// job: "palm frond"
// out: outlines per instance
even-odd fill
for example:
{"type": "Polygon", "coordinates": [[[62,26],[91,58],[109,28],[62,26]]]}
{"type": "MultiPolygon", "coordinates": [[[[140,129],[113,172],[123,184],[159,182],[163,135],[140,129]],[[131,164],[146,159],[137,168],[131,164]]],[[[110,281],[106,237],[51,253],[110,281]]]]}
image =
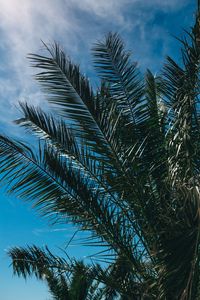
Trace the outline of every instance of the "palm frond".
{"type": "Polygon", "coordinates": [[[124,50],[124,44],[120,38],[117,34],[109,33],[106,38],[104,42],[98,42],[93,48],[94,64],[96,69],[102,80],[109,83],[109,88],[112,98],[116,101],[118,106],[123,113],[127,118],[127,123],[131,122],[135,125],[137,121],[135,115],[135,109],[140,103],[141,98],[143,94],[143,84],[138,71],[136,67],[136,64],[129,61],[130,53],[124,50]]]}
{"type": "MultiPolygon", "coordinates": [[[[99,183],[104,189],[108,191],[108,188],[104,182],[105,178],[104,174],[110,170],[111,166],[108,161],[101,157],[99,152],[92,151],[87,145],[87,141],[76,136],[76,131],[72,130],[63,120],[57,120],[52,116],[43,112],[41,109],[37,108],[31,106],[26,103],[21,103],[20,105],[23,111],[24,117],[16,121],[16,123],[24,127],[29,131],[33,132],[41,139],[47,141],[49,145],[55,147],[57,151],[63,155],[73,163],[75,167],[80,169],[84,172],[85,176],[89,176],[99,183]]],[[[106,118],[107,122],[104,120],[101,121],[106,123],[103,125],[106,132],[105,134],[107,139],[112,145],[112,146],[116,153],[119,146],[111,142],[114,134],[114,125],[116,126],[117,121],[112,121],[116,123],[111,127],[111,116],[110,119],[106,118]]],[[[113,168],[112,171],[113,174],[113,168]]]]}
{"type": "Polygon", "coordinates": [[[23,147],[19,148],[19,145],[1,136],[1,151],[0,156],[3,168],[1,170],[4,175],[3,179],[11,185],[9,192],[14,192],[22,198],[34,200],[34,206],[38,208],[43,215],[50,215],[54,219],[63,221],[70,220],[85,229],[95,231],[108,246],[111,242],[114,251],[123,251],[136,268],[140,267],[137,261],[137,257],[133,255],[131,249],[134,235],[138,234],[129,226],[129,222],[118,207],[112,207],[109,198],[105,198],[105,195],[91,182],[83,177],[80,172],[75,172],[65,162],[59,154],[47,147],[40,151],[40,156],[38,160],[34,155],[30,156],[27,149],[23,147]]]}
{"type": "Polygon", "coordinates": [[[94,102],[93,99],[93,93],[89,83],[88,79],[80,73],[79,67],[71,62],[69,58],[66,57],[64,52],[60,48],[56,43],[50,47],[44,44],[45,48],[50,55],[50,57],[43,56],[34,54],[30,54],[28,57],[32,63],[34,67],[44,70],[43,72],[37,74],[36,78],[41,84],[44,90],[48,97],[49,101],[62,107],[61,113],[66,117],[66,113],[73,118],[81,122],[83,121],[90,126],[94,126],[94,121],[91,112],[93,109],[94,102]]]}
{"type": "MultiPolygon", "coordinates": [[[[64,115],[68,117],[68,121],[72,127],[73,126],[76,137],[81,140],[84,138],[84,143],[93,149],[91,150],[97,153],[96,158],[110,165],[104,170],[110,174],[117,174],[124,177],[127,177],[126,168],[123,167],[121,156],[124,155],[121,151],[121,145],[116,142],[117,136],[120,132],[118,129],[121,125],[120,118],[120,110],[118,113],[118,117],[113,118],[114,113],[116,117],[116,107],[115,103],[107,105],[108,100],[103,102],[102,96],[103,88],[95,97],[91,98],[87,95],[82,95],[80,90],[81,82],[85,80],[81,74],[78,67],[70,62],[65,56],[63,52],[56,43],[51,50],[47,47],[50,57],[34,55],[30,55],[30,58],[33,62],[33,66],[45,70],[37,75],[36,74],[36,79],[40,82],[45,89],[45,92],[50,96],[50,101],[56,104],[61,103],[64,110],[64,115]],[[84,113],[80,113],[77,104],[76,96],[74,99],[74,93],[78,95],[79,100],[84,108],[86,114],[84,118],[84,113]],[[71,67],[75,71],[71,73],[71,67]],[[67,112],[69,108],[70,113],[67,112]],[[86,98],[91,100],[86,100],[86,98]],[[112,170],[110,169],[112,165],[112,170]]],[[[128,185],[132,185],[131,179],[128,185]]],[[[103,95],[107,95],[106,91],[103,95]]]]}
{"type": "Polygon", "coordinates": [[[8,256],[11,258],[12,262],[13,271],[17,276],[21,276],[25,278],[29,277],[33,275],[39,279],[43,279],[47,278],[49,272],[52,271],[59,274],[71,272],[71,267],[65,259],[58,256],[53,255],[47,246],[44,248],[40,248],[34,245],[33,246],[21,247],[15,247],[11,248],[8,252],[8,256]]]}

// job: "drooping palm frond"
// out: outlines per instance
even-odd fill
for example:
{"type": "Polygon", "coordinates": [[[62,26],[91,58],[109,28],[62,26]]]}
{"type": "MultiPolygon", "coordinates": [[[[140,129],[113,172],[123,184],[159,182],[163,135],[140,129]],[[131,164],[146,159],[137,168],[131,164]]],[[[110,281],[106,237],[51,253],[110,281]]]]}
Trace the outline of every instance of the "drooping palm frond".
{"type": "Polygon", "coordinates": [[[94,231],[109,247],[112,243],[112,249],[117,253],[120,251],[124,252],[134,267],[137,274],[142,267],[136,255],[132,253],[132,249],[137,231],[129,225],[130,221],[124,215],[123,211],[116,207],[110,206],[109,197],[105,199],[105,194],[98,190],[94,184],[87,179],[83,177],[79,171],[74,171],[57,152],[48,149],[48,147],[40,150],[40,157],[36,158],[33,154],[29,155],[30,149],[19,148],[17,144],[5,138],[1,137],[1,150],[3,150],[0,155],[3,168],[1,172],[5,173],[3,179],[6,180],[10,178],[9,182],[12,186],[9,191],[17,193],[19,197],[32,200],[36,199],[34,205],[39,208],[43,215],[51,215],[54,219],[64,221],[70,220],[79,225],[82,229],[94,231]],[[12,149],[12,155],[9,154],[12,149]]]}
{"type": "Polygon", "coordinates": [[[59,274],[71,272],[71,267],[67,261],[67,260],[58,256],[53,255],[47,246],[44,249],[34,246],[20,247],[14,247],[9,250],[8,254],[12,261],[12,265],[14,274],[24,277],[25,279],[30,276],[34,275],[39,279],[48,278],[44,276],[46,276],[50,270],[55,272],[59,274]]]}
{"type": "Polygon", "coordinates": [[[67,58],[64,52],[60,49],[59,45],[55,43],[53,46],[49,47],[45,45],[46,50],[47,50],[51,57],[48,58],[44,56],[34,54],[30,54],[29,57],[34,67],[38,68],[43,69],[43,72],[37,74],[36,79],[41,83],[44,90],[49,97],[49,101],[56,104],[61,105],[64,116],[66,117],[66,113],[73,118],[78,121],[82,121],[90,126],[94,126],[94,122],[92,112],[94,109],[93,93],[89,83],[88,79],[80,73],[79,67],[71,62],[69,58],[67,58]],[[70,109],[70,104],[72,105],[71,110],[70,109]]]}
{"type": "MultiPolygon", "coordinates": [[[[101,152],[108,147],[107,142],[99,122],[100,118],[96,108],[101,109],[100,97],[95,98],[89,83],[88,79],[81,74],[78,66],[74,64],[68,59],[60,48],[58,44],[54,44],[50,49],[47,45],[46,49],[50,56],[50,57],[41,56],[32,54],[29,57],[32,62],[34,67],[40,68],[44,71],[37,74],[36,78],[40,83],[49,98],[50,102],[61,106],[60,112],[66,119],[67,115],[70,123],[74,123],[74,127],[76,127],[76,134],[83,136],[83,132],[87,137],[87,142],[94,143],[96,148],[101,147],[101,152]]],[[[108,151],[106,153],[108,156],[108,151]]]]}
{"type": "MultiPolygon", "coordinates": [[[[117,204],[123,215],[126,214],[126,216],[133,225],[134,223],[133,216],[130,217],[126,207],[123,208],[121,201],[117,196],[116,198],[116,193],[119,189],[119,185],[114,187],[114,192],[112,192],[112,187],[114,179],[113,177],[109,178],[110,173],[105,175],[105,171],[101,164],[98,163],[96,168],[95,161],[95,157],[93,157],[93,153],[88,153],[86,145],[79,149],[79,143],[75,139],[73,131],[69,130],[64,122],[56,122],[56,120],[50,117],[39,110],[28,106],[25,103],[22,107],[24,114],[24,118],[18,121],[21,124],[32,130],[47,140],[56,147],[56,151],[67,157],[70,161],[70,170],[77,169],[82,173],[85,179],[89,176],[90,180],[94,180],[95,184],[95,189],[100,190],[104,198],[106,197],[107,201],[110,203],[107,207],[112,203],[117,204]],[[112,183],[111,187],[109,187],[108,183],[112,183]]],[[[136,228],[135,226],[136,235],[139,233],[136,228]]],[[[57,167],[58,171],[62,168],[57,167]]],[[[120,185],[124,188],[122,182],[120,185]]],[[[65,173],[63,176],[66,177],[65,173]]],[[[66,207],[64,211],[66,212],[66,207]]],[[[119,178],[116,179],[119,181],[119,178]]],[[[56,169],[54,165],[54,169],[56,169]]]]}
{"type": "MultiPolygon", "coordinates": [[[[25,103],[21,103],[21,107],[24,115],[24,117],[15,122],[25,127],[29,131],[33,132],[42,139],[48,141],[50,145],[56,147],[57,152],[58,151],[68,159],[72,162],[77,165],[77,167],[85,171],[85,174],[89,172],[89,176],[94,178],[94,180],[101,182],[103,186],[103,171],[105,171],[112,166],[108,165],[106,169],[106,162],[102,157],[98,157],[98,152],[93,151],[85,144],[85,140],[77,138],[76,133],[77,132],[72,129],[62,120],[57,120],[53,117],[45,113],[39,109],[31,106],[29,106],[25,103]],[[100,158],[104,161],[102,163],[100,160],[100,158]]],[[[110,120],[106,119],[105,126],[109,127],[108,126],[110,120]]],[[[108,137],[109,133],[107,133],[107,138],[110,142],[110,138],[108,137]]],[[[103,188],[107,189],[106,184],[103,188]]],[[[111,133],[114,134],[114,128],[111,133]]],[[[111,130],[111,128],[108,128],[107,131],[111,130]]]]}
{"type": "MultiPolygon", "coordinates": [[[[117,177],[130,177],[131,172],[127,175],[127,168],[124,167],[120,157],[125,155],[122,151],[126,144],[119,144],[116,142],[121,131],[116,129],[123,126],[122,125],[120,116],[122,112],[125,118],[126,113],[123,113],[124,109],[119,107],[117,112],[115,101],[109,101],[108,97],[112,96],[110,84],[107,89],[101,88],[97,95],[92,91],[92,96],[84,93],[84,89],[80,87],[87,81],[87,86],[89,85],[88,81],[80,72],[79,67],[73,64],[64,54],[56,43],[52,48],[46,47],[50,57],[35,55],[30,55],[30,58],[33,63],[33,66],[42,69],[43,71],[37,74],[36,78],[45,90],[52,103],[56,104],[61,103],[61,115],[63,111],[69,123],[74,125],[73,126],[76,130],[76,136],[80,138],[84,138],[84,143],[89,145],[96,153],[96,159],[100,157],[102,159],[107,161],[112,168],[108,175],[117,173],[117,177]],[[80,114],[77,104],[77,96],[83,110],[80,114]],[[70,109],[70,113],[66,112],[66,109],[70,109]],[[85,113],[87,117],[83,117],[85,113]],[[116,118],[113,118],[114,114],[116,118]]],[[[137,81],[133,80],[134,74],[134,70],[127,74],[132,80],[131,87],[137,89],[138,88],[137,81]]],[[[142,95],[142,85],[140,88],[140,92],[142,95]]],[[[129,185],[133,185],[130,178],[129,185]]],[[[123,53],[123,45],[121,45],[121,50],[123,53]]],[[[128,123],[124,118],[124,124],[128,123]]],[[[134,142],[140,143],[140,139],[134,142]]],[[[114,35],[112,39],[116,39],[114,35]]],[[[125,150],[128,150],[126,146],[125,150]]],[[[126,152],[126,158],[128,157],[126,152]]],[[[134,146],[132,142],[132,147],[134,146]]]]}

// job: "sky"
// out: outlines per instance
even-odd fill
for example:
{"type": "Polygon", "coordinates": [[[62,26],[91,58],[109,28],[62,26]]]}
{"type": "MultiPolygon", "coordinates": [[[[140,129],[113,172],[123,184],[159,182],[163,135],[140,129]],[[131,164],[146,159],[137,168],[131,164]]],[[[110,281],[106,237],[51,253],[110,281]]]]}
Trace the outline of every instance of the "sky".
{"type": "MultiPolygon", "coordinates": [[[[177,58],[179,53],[179,44],[173,36],[181,36],[184,28],[188,29],[193,23],[196,1],[194,0],[80,0],[0,0],[0,133],[23,140],[26,134],[11,122],[19,117],[18,101],[26,101],[38,106],[43,106],[46,102],[39,88],[33,79],[34,72],[26,58],[28,53],[43,53],[42,42],[49,43],[56,41],[60,43],[67,54],[71,57],[73,61],[80,64],[82,72],[90,77],[95,87],[97,82],[92,66],[91,48],[94,41],[101,40],[108,31],[118,32],[124,40],[128,50],[131,50],[133,61],[137,61],[142,73],[147,67],[155,73],[160,71],[166,55],[177,58]]],[[[0,298],[4,300],[13,300],[17,299],[24,300],[49,300],[50,296],[45,285],[33,278],[26,281],[13,277],[12,270],[9,266],[10,262],[6,254],[6,250],[13,246],[24,246],[30,244],[43,245],[48,244],[51,249],[58,251],[58,247],[64,248],[73,234],[74,229],[70,226],[50,226],[47,220],[41,219],[29,204],[20,201],[13,196],[8,196],[1,188],[0,213],[0,298]]],[[[70,255],[86,256],[93,250],[81,248],[77,245],[73,245],[67,249],[70,255]]]]}

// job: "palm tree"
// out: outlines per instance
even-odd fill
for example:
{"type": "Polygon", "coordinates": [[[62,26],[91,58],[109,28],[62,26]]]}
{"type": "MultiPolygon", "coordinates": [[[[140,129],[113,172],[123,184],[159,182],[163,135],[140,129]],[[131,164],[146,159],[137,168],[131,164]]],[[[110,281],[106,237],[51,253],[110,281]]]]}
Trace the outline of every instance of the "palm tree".
{"type": "Polygon", "coordinates": [[[3,182],[7,184],[9,192],[14,193],[23,199],[30,200],[43,215],[51,218],[53,222],[73,222],[78,228],[91,232],[90,240],[106,247],[112,257],[109,274],[100,266],[96,266],[96,278],[107,285],[108,289],[115,290],[126,299],[172,299],[191,300],[200,298],[200,271],[199,267],[200,253],[200,186],[199,182],[200,164],[199,62],[200,56],[200,5],[198,5],[195,24],[190,32],[186,32],[185,36],[181,41],[181,64],[167,56],[161,75],[155,76],[148,70],[143,78],[135,63],[131,62],[129,52],[125,51],[123,42],[117,34],[109,33],[103,41],[96,43],[92,50],[95,68],[100,78],[100,87],[95,91],[86,77],[82,75],[78,66],[72,63],[57,44],[50,46],[44,45],[48,54],[44,56],[35,54],[28,55],[33,65],[40,70],[36,77],[48,100],[58,111],[53,115],[26,103],[20,103],[23,117],[16,122],[38,137],[40,146],[35,151],[25,143],[19,142],[4,136],[0,136],[0,169],[3,182]]]}
{"type": "Polygon", "coordinates": [[[45,249],[34,246],[30,246],[26,248],[20,248],[16,247],[9,250],[8,254],[12,260],[13,271],[15,275],[24,277],[25,278],[35,275],[37,279],[45,281],[53,298],[51,299],[60,300],[98,300],[102,299],[103,289],[103,287],[100,288],[98,282],[94,280],[92,268],[83,264],[83,262],[72,261],[70,264],[66,259],[53,255],[46,246],[45,249]]]}
{"type": "Polygon", "coordinates": [[[33,245],[25,248],[21,247],[14,247],[9,250],[8,254],[12,261],[13,271],[14,275],[21,276],[25,279],[34,275],[37,279],[45,281],[53,298],[51,299],[60,300],[100,300],[105,299],[128,300],[130,299],[120,295],[114,287],[113,283],[109,283],[115,280],[120,283],[121,275],[121,271],[126,269],[126,265],[122,267],[119,261],[114,264],[109,266],[106,271],[102,269],[100,265],[86,265],[81,261],[71,260],[66,253],[67,259],[52,254],[48,247],[40,248],[33,245]],[[103,283],[99,283],[100,276],[103,283]]]}

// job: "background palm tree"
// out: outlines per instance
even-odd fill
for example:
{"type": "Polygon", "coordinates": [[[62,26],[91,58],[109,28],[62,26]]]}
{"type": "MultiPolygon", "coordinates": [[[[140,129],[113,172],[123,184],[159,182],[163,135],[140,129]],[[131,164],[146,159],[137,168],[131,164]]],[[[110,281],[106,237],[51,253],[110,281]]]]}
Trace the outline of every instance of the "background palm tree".
{"type": "Polygon", "coordinates": [[[200,220],[200,186],[199,182],[200,168],[200,129],[199,91],[200,27],[200,7],[198,6],[195,25],[192,29],[181,41],[181,64],[176,63],[172,58],[167,57],[161,76],[155,76],[148,70],[144,78],[138,71],[136,63],[131,62],[130,53],[124,50],[124,44],[117,34],[109,33],[104,40],[93,47],[94,66],[101,79],[100,87],[95,92],[91,87],[88,79],[80,73],[79,67],[71,62],[57,44],[50,46],[44,45],[49,55],[43,56],[34,54],[28,55],[33,65],[41,70],[36,76],[36,80],[40,83],[50,103],[54,104],[58,114],[52,115],[26,103],[21,103],[23,117],[16,122],[39,137],[39,148],[34,151],[24,143],[12,140],[4,136],[0,136],[0,169],[3,181],[8,184],[8,192],[14,192],[21,198],[33,201],[35,207],[44,215],[57,222],[73,222],[82,230],[90,231],[93,241],[105,246],[112,255],[112,273],[108,275],[100,266],[96,266],[97,279],[130,299],[199,299],[200,220]],[[113,280],[117,278],[114,273],[119,275],[119,281],[113,280]]]}
{"type": "Polygon", "coordinates": [[[48,284],[49,290],[52,296],[52,299],[59,300],[98,300],[102,299],[100,293],[102,294],[101,288],[98,288],[99,284],[94,279],[92,273],[92,269],[81,262],[74,261],[69,264],[69,263],[66,259],[53,255],[47,247],[44,249],[34,246],[30,246],[26,248],[13,248],[8,252],[12,260],[13,271],[16,275],[24,277],[25,279],[30,276],[35,275],[39,279],[44,281],[48,284]]]}
{"type": "Polygon", "coordinates": [[[106,271],[102,269],[100,265],[87,265],[80,261],[73,260],[68,258],[66,259],[52,254],[48,247],[42,248],[34,246],[29,246],[25,248],[15,247],[9,250],[8,254],[12,261],[13,271],[14,275],[21,276],[25,278],[33,276],[33,275],[38,279],[45,281],[53,298],[51,299],[60,300],[99,300],[106,299],[129,300],[129,298],[125,296],[120,296],[114,286],[121,282],[120,281],[122,272],[126,270],[127,266],[123,265],[118,261],[107,269],[106,271]],[[100,275],[103,283],[99,283],[100,275]]]}

